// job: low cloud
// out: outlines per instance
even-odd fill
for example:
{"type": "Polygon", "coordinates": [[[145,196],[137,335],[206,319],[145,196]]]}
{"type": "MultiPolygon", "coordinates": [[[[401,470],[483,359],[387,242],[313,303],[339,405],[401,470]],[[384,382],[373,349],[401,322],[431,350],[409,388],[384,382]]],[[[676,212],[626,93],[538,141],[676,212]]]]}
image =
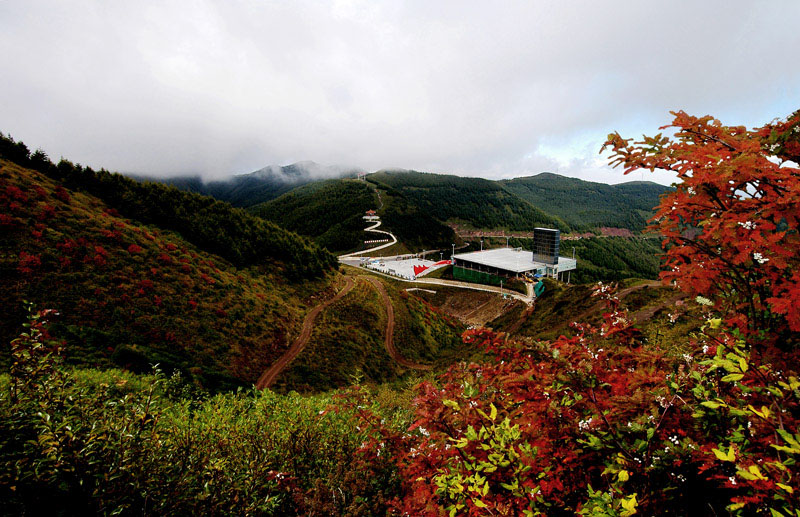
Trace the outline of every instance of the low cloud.
{"type": "Polygon", "coordinates": [[[154,2],[119,3],[84,0],[77,2],[0,2],[0,45],[9,51],[0,56],[4,76],[0,86],[0,129],[56,157],[62,156],[93,166],[143,174],[196,174],[217,178],[305,160],[373,169],[396,167],[496,178],[529,175],[547,170],[599,181],[630,179],[610,170],[596,154],[607,133],[617,130],[629,137],[653,132],[670,120],[669,110],[683,109],[693,114],[712,114],[731,124],[759,125],[800,108],[800,71],[786,62],[786,49],[800,48],[800,34],[795,27],[800,4],[788,0],[756,5],[750,2],[513,2],[495,6],[457,2],[382,2],[356,1],[271,3],[239,1],[154,2]]]}

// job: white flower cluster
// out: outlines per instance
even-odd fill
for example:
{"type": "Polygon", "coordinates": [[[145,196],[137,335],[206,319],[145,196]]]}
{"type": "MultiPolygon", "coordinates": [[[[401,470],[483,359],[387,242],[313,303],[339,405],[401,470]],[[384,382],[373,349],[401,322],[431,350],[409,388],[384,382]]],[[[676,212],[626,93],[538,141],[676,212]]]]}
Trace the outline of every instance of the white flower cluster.
{"type": "Polygon", "coordinates": [[[747,221],[745,222],[738,222],[738,225],[743,227],[748,230],[754,230],[756,226],[755,222],[751,221],[747,221]]]}
{"type": "Polygon", "coordinates": [[[701,296],[697,296],[695,300],[698,304],[706,306],[710,306],[714,303],[709,299],[705,297],[701,296]]]}
{"type": "Polygon", "coordinates": [[[769,261],[769,259],[765,257],[760,253],[754,251],[753,256],[754,260],[758,262],[759,264],[763,264],[769,261]]]}
{"type": "Polygon", "coordinates": [[[583,420],[579,421],[578,426],[579,430],[584,431],[588,430],[592,421],[592,420],[591,416],[588,420],[583,420]]]}

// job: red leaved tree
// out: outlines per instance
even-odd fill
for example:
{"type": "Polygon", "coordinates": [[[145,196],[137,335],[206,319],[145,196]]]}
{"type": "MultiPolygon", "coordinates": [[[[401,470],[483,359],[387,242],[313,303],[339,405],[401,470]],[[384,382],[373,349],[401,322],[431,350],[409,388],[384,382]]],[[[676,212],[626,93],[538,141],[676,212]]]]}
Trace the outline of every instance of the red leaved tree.
{"type": "Polygon", "coordinates": [[[601,326],[577,325],[575,338],[562,337],[552,343],[513,340],[484,330],[467,333],[464,337],[484,347],[495,359],[481,364],[456,364],[434,382],[421,384],[414,408],[416,420],[407,433],[394,433],[365,412],[364,422],[376,428],[375,454],[393,454],[403,482],[397,510],[412,515],[526,515],[551,514],[620,515],[646,514],[687,515],[752,514],[769,510],[772,515],[794,515],[800,508],[800,432],[800,383],[798,379],[800,320],[800,269],[798,265],[800,202],[800,114],[755,130],[725,126],[710,117],[697,118],[676,112],[673,136],[646,137],[637,143],[613,133],[603,148],[612,150],[612,162],[627,169],[673,170],[680,180],[675,191],[663,196],[652,226],[664,236],[665,262],[664,280],[693,295],[706,310],[703,331],[684,347],[683,357],[667,357],[644,342],[608,286],[595,289],[610,307],[601,326]]]}
{"type": "Polygon", "coordinates": [[[776,122],[755,130],[726,126],[709,116],[698,118],[679,111],[670,127],[675,129],[674,137],[658,135],[635,143],[616,134],[611,134],[603,148],[612,150],[612,164],[624,166],[626,173],[641,169],[674,171],[680,180],[675,191],[664,197],[654,219],[654,228],[663,236],[667,251],[663,280],[675,282],[682,290],[711,299],[725,312],[738,317],[737,325],[741,330],[770,328],[780,334],[782,322],[795,332],[800,331],[800,273],[800,235],[797,230],[800,219],[800,170],[797,163],[800,156],[800,110],[784,122],[776,122]]]}

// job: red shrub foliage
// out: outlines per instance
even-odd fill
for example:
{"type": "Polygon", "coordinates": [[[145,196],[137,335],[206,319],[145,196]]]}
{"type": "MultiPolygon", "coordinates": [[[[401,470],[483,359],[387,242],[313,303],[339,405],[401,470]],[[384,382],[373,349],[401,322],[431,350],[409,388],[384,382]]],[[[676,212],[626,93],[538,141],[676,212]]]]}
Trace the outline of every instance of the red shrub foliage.
{"type": "Polygon", "coordinates": [[[43,221],[49,220],[55,217],[56,213],[55,209],[52,205],[45,204],[41,209],[40,214],[39,212],[38,218],[43,221]]]}
{"type": "Polygon", "coordinates": [[[139,245],[135,244],[130,244],[132,245],[128,246],[127,251],[132,254],[137,254],[142,252],[143,250],[139,245]]]}
{"type": "Polygon", "coordinates": [[[796,167],[800,111],[785,122],[750,131],[742,127],[725,127],[709,116],[697,118],[678,111],[671,126],[677,130],[676,141],[659,135],[634,144],[616,134],[610,135],[605,147],[613,151],[612,163],[624,166],[626,173],[641,169],[660,169],[674,171],[681,180],[675,191],[664,198],[654,219],[653,228],[665,237],[667,269],[661,277],[666,281],[673,281],[683,290],[694,295],[712,296],[720,310],[743,315],[753,328],[781,314],[794,332],[800,331],[800,311],[790,309],[800,304],[800,272],[797,267],[800,247],[800,170],[796,167]],[[698,235],[688,236],[687,230],[700,231],[698,235]]]}
{"type": "Polygon", "coordinates": [[[11,185],[7,186],[5,190],[7,198],[11,199],[23,204],[27,202],[28,198],[26,194],[18,187],[11,185]]]}
{"type": "Polygon", "coordinates": [[[0,213],[0,227],[11,228],[15,227],[17,223],[16,224],[16,220],[13,216],[4,213],[0,213]]]}
{"type": "Polygon", "coordinates": [[[53,195],[56,198],[65,203],[69,202],[71,198],[69,194],[65,188],[59,185],[55,189],[53,195]]]}
{"type": "Polygon", "coordinates": [[[19,255],[19,260],[17,268],[21,274],[31,274],[35,270],[41,267],[41,258],[37,255],[28,253],[22,250],[19,255]]]}
{"type": "Polygon", "coordinates": [[[800,505],[800,385],[800,310],[800,256],[800,209],[800,111],[788,119],[754,130],[724,126],[715,120],[675,113],[673,138],[657,136],[636,143],[611,134],[605,147],[613,150],[612,163],[625,165],[626,173],[641,168],[674,170],[683,182],[662,200],[652,227],[664,235],[666,269],[663,280],[693,295],[706,310],[706,323],[699,335],[684,346],[683,357],[668,357],[644,341],[607,285],[595,289],[610,307],[601,326],[576,325],[576,336],[551,342],[518,342],[485,330],[468,331],[464,340],[481,345],[495,359],[479,364],[456,364],[434,382],[419,385],[413,426],[399,433],[385,427],[376,415],[362,409],[362,422],[373,429],[375,439],[364,446],[374,456],[391,454],[403,480],[396,511],[409,515],[536,515],[541,514],[628,515],[749,515],[762,512],[774,516],[797,515],[800,505]]]}

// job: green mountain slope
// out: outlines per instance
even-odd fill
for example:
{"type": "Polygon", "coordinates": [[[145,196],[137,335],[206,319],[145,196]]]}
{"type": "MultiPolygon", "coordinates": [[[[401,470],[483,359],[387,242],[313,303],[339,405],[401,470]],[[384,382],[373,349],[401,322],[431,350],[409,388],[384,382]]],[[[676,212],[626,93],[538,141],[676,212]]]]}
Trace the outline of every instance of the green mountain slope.
{"type": "MultiPolygon", "coordinates": [[[[145,184],[105,172],[97,173],[63,163],[56,167],[44,159],[38,164],[23,148],[7,140],[3,156],[18,154],[20,159],[83,187],[74,191],[45,173],[0,158],[0,296],[5,310],[0,315],[0,338],[8,342],[18,333],[26,313],[25,300],[40,308],[56,308],[61,314],[52,328],[54,338],[63,342],[67,364],[102,368],[121,367],[135,371],[150,371],[154,363],[166,371],[179,370],[196,383],[214,391],[253,383],[294,342],[310,310],[339,290],[344,279],[329,266],[321,270],[321,264],[335,261],[334,257],[302,237],[223,203],[161,185],[145,184]],[[266,252],[260,259],[254,255],[253,241],[264,245],[266,252]],[[225,250],[221,246],[242,238],[236,249],[225,250]],[[295,257],[310,264],[291,265],[295,257]],[[82,190],[97,191],[105,200],[82,190]],[[124,217],[123,210],[139,218],[124,217]]],[[[281,379],[281,389],[322,389],[346,384],[352,366],[339,347],[361,346],[362,338],[382,345],[386,321],[369,319],[369,308],[345,298],[346,303],[333,306],[322,315],[330,320],[315,328],[309,356],[297,358],[304,367],[339,373],[316,382],[296,377],[281,379]],[[359,334],[349,332],[358,325],[359,334]]],[[[419,356],[427,360],[440,359],[450,345],[458,344],[462,326],[439,323],[432,311],[395,295],[396,343],[408,350],[439,350],[437,343],[450,343],[437,353],[419,356]],[[432,329],[421,328],[412,321],[422,321],[432,329]]],[[[365,371],[367,380],[393,380],[407,372],[402,369],[373,370],[365,371]]],[[[374,364],[385,352],[381,347],[360,354],[361,360],[374,364]]],[[[0,371],[9,367],[9,348],[0,349],[0,371]]]]}
{"type": "Polygon", "coordinates": [[[565,231],[569,229],[569,225],[559,218],[548,213],[506,189],[497,182],[479,178],[467,178],[449,175],[424,173],[413,171],[382,171],[368,176],[369,180],[378,184],[387,186],[400,194],[421,211],[428,215],[443,221],[456,221],[468,224],[477,228],[485,228],[527,231],[537,227],[557,227],[565,231]]]}
{"type": "Polygon", "coordinates": [[[164,183],[186,191],[207,195],[239,207],[246,208],[274,199],[295,188],[318,181],[322,178],[343,178],[355,176],[359,169],[325,166],[309,161],[304,161],[285,166],[269,166],[247,174],[236,175],[223,180],[205,181],[200,176],[157,178],[136,178],[164,183]]]}
{"type": "Polygon", "coordinates": [[[337,264],[336,258],[306,240],[271,223],[208,197],[180,190],[157,183],[142,183],[119,174],[103,170],[97,171],[62,160],[56,166],[42,153],[29,154],[27,147],[0,134],[0,157],[36,170],[61,183],[67,188],[84,192],[98,198],[123,215],[145,224],[151,224],[180,233],[186,240],[207,251],[218,254],[238,266],[271,264],[284,270],[295,279],[323,275],[337,264]]]}
{"type": "Polygon", "coordinates": [[[123,366],[136,371],[148,370],[157,362],[167,369],[179,369],[207,387],[220,388],[251,382],[286,349],[289,337],[301,323],[305,298],[329,286],[330,279],[288,283],[282,264],[240,267],[189,242],[176,233],[120,216],[117,210],[93,196],[72,191],[40,173],[0,159],[0,272],[0,294],[5,306],[0,322],[0,339],[7,341],[17,333],[24,316],[24,301],[33,302],[37,307],[58,309],[61,313],[54,328],[54,337],[66,341],[66,356],[69,363],[102,367],[123,366]]]}
{"type": "Polygon", "coordinates": [[[653,215],[653,208],[659,203],[659,196],[671,189],[651,182],[632,182],[614,185],[586,181],[543,172],[535,176],[500,181],[506,189],[545,211],[560,217],[574,227],[585,229],[604,226],[627,228],[633,230],[642,230],[646,225],[646,221],[653,215]]]}
{"type": "Polygon", "coordinates": [[[306,236],[313,237],[319,245],[333,251],[343,251],[355,248],[364,240],[362,231],[365,226],[363,215],[368,210],[377,208],[377,199],[372,189],[363,182],[351,180],[327,180],[306,185],[297,188],[272,201],[260,204],[250,209],[251,213],[306,236]]]}
{"type": "Polygon", "coordinates": [[[375,234],[367,234],[362,231],[367,224],[362,218],[366,210],[381,208],[377,211],[383,222],[381,229],[391,231],[407,248],[417,250],[447,247],[457,239],[451,228],[420,208],[401,193],[382,184],[345,179],[320,181],[299,187],[274,200],[249,208],[250,212],[300,234],[313,237],[317,244],[333,251],[346,251],[355,249],[362,245],[365,239],[375,238],[375,234]],[[375,188],[380,191],[380,204],[376,193],[375,188]]]}

